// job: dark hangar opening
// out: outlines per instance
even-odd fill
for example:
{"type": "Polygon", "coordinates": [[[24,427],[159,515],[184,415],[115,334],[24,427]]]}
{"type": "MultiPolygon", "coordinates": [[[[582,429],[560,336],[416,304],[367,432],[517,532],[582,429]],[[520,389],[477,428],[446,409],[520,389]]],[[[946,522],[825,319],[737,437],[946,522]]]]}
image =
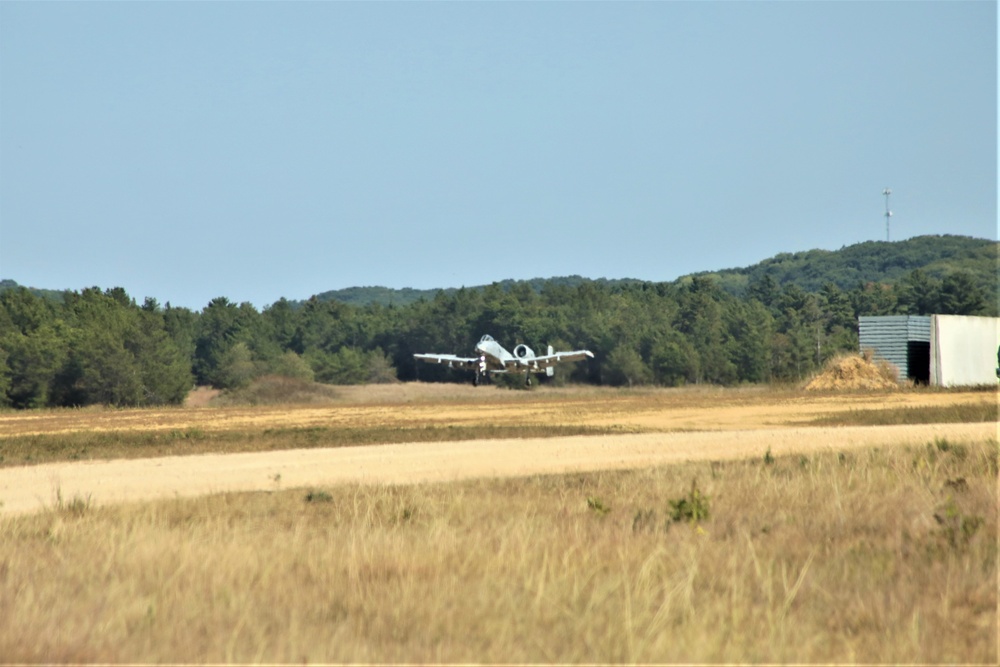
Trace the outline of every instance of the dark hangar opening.
{"type": "Polygon", "coordinates": [[[930,341],[907,341],[907,366],[909,379],[919,384],[928,385],[930,380],[930,341]]]}

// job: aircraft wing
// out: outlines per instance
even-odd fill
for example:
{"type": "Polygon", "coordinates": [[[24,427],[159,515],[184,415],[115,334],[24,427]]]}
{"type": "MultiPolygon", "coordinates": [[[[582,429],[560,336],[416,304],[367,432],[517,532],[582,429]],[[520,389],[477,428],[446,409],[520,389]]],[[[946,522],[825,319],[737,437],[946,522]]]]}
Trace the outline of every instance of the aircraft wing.
{"type": "Polygon", "coordinates": [[[554,366],[559,363],[566,362],[577,361],[588,358],[594,358],[594,354],[587,350],[578,350],[576,351],[564,351],[523,359],[519,358],[507,361],[505,365],[508,369],[513,370],[528,368],[532,370],[545,369],[554,366]]]}
{"type": "Polygon", "coordinates": [[[472,369],[480,362],[479,358],[465,358],[450,354],[414,354],[413,356],[419,360],[431,363],[447,364],[448,368],[457,368],[472,369]]]}

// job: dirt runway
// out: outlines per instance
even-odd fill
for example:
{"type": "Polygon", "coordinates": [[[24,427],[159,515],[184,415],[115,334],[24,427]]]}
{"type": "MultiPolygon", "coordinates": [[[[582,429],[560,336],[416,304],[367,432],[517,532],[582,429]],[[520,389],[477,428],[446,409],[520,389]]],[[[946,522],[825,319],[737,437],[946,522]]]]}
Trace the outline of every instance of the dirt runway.
{"type": "Polygon", "coordinates": [[[997,438],[996,423],[861,427],[822,427],[635,434],[507,440],[484,440],[266,452],[48,464],[0,470],[0,512],[10,515],[31,512],[80,499],[93,505],[234,491],[267,490],[348,483],[399,484],[487,477],[501,477],[643,467],[689,461],[762,457],[769,448],[774,455],[926,443],[942,437],[959,441],[979,441],[997,438]]]}
{"type": "Polygon", "coordinates": [[[998,422],[886,426],[816,426],[816,417],[873,410],[938,410],[980,404],[992,410],[997,404],[996,392],[898,392],[828,395],[755,389],[618,390],[578,388],[515,392],[458,386],[407,384],[340,389],[340,399],[325,405],[258,407],[198,407],[134,410],[62,410],[0,413],[0,448],[4,437],[31,436],[53,437],[73,432],[208,431],[254,432],[259,429],[320,428],[413,428],[482,425],[588,425],[612,430],[613,435],[437,442],[130,459],[64,462],[0,468],[0,514],[26,513],[78,499],[98,504],[233,491],[262,490],[355,483],[397,484],[642,467],[688,461],[762,457],[769,448],[774,455],[932,442],[936,438],[964,441],[997,440],[998,422]]]}

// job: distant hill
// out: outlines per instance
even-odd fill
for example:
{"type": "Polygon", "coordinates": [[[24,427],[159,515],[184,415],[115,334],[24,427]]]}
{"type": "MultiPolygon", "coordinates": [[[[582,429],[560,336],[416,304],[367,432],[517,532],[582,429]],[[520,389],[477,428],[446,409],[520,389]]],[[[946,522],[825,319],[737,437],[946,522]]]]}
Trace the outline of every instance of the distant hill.
{"type": "MultiPolygon", "coordinates": [[[[26,288],[34,295],[59,302],[62,302],[64,295],[64,290],[58,290],[44,289],[32,287],[26,288]]],[[[11,279],[0,279],[0,293],[10,289],[14,289],[20,287],[18,283],[11,279]]]]}
{"type": "Polygon", "coordinates": [[[736,295],[742,294],[749,285],[768,275],[779,285],[794,283],[806,292],[817,292],[827,283],[832,283],[845,290],[854,289],[858,284],[895,282],[916,269],[921,269],[930,277],[939,278],[957,271],[966,271],[989,294],[996,294],[999,242],[957,235],[928,235],[895,242],[868,241],[834,251],[818,250],[779,254],[749,267],[697,273],[679,278],[679,282],[689,281],[694,275],[715,277],[723,288],[736,295]]]}
{"type": "MultiPolygon", "coordinates": [[[[451,288],[442,290],[434,289],[423,290],[410,288],[397,289],[380,286],[365,286],[363,287],[353,287],[323,292],[315,295],[316,299],[320,301],[337,301],[356,306],[363,306],[371,304],[404,306],[423,299],[431,299],[439,290],[449,294],[457,290],[451,288]]],[[[293,302],[292,306],[301,305],[302,302],[293,302]]]]}
{"type": "MultiPolygon", "coordinates": [[[[695,276],[711,276],[727,291],[738,296],[745,293],[747,286],[769,274],[778,285],[793,283],[808,292],[817,292],[829,282],[846,291],[866,283],[893,283],[919,267],[929,276],[937,279],[957,271],[965,271],[989,294],[997,294],[998,241],[955,235],[928,235],[895,242],[868,241],[832,251],[817,249],[793,253],[782,253],[748,267],[690,274],[678,278],[672,283],[685,284],[695,276]]],[[[316,294],[318,300],[335,300],[356,305],[365,305],[370,303],[407,305],[422,298],[431,299],[440,291],[450,295],[455,288],[422,290],[375,287],[355,287],[316,294]]],[[[576,286],[588,282],[614,286],[647,282],[634,279],[589,279],[576,275],[546,279],[538,278],[522,281],[507,280],[497,283],[506,291],[519,283],[526,283],[538,292],[548,285],[576,286]]],[[[478,286],[468,289],[483,289],[478,286]]]]}
{"type": "MultiPolygon", "coordinates": [[[[859,284],[895,282],[919,267],[930,277],[937,278],[959,271],[968,272],[987,295],[998,295],[998,252],[1000,245],[997,241],[952,235],[928,235],[895,242],[868,241],[832,251],[817,249],[792,253],[782,253],[748,267],[690,274],[677,279],[673,284],[686,284],[695,276],[712,276],[726,291],[741,296],[749,285],[768,275],[779,285],[794,283],[806,292],[816,292],[829,282],[844,290],[851,290],[859,284]]],[[[372,304],[406,306],[422,299],[432,300],[438,292],[453,293],[458,288],[422,289],[369,286],[326,291],[314,295],[320,301],[334,300],[357,306],[372,304]]],[[[549,286],[576,287],[585,283],[613,286],[648,283],[637,279],[591,279],[574,276],[501,281],[497,283],[504,291],[525,283],[538,292],[549,286]]],[[[63,297],[63,291],[29,288],[35,294],[60,301],[63,297]]],[[[13,279],[0,280],[0,292],[19,286],[13,279]]],[[[300,306],[303,301],[289,301],[294,306],[300,306]]],[[[485,289],[484,285],[466,289],[485,289]]]]}
{"type": "MultiPolygon", "coordinates": [[[[456,292],[458,288],[445,288],[420,290],[410,288],[396,289],[379,286],[370,287],[354,287],[323,292],[314,296],[320,301],[334,300],[353,305],[362,306],[371,304],[405,306],[423,299],[430,300],[439,292],[449,295],[456,292]]],[[[502,290],[507,291],[520,284],[528,284],[536,293],[549,286],[557,286],[576,287],[584,283],[593,283],[607,285],[619,285],[645,282],[635,279],[620,279],[610,280],[602,278],[594,280],[575,275],[574,276],[520,280],[507,279],[496,283],[502,290]]],[[[466,288],[475,290],[484,289],[485,285],[466,288]]],[[[293,305],[301,305],[302,302],[292,302],[293,305]]]]}

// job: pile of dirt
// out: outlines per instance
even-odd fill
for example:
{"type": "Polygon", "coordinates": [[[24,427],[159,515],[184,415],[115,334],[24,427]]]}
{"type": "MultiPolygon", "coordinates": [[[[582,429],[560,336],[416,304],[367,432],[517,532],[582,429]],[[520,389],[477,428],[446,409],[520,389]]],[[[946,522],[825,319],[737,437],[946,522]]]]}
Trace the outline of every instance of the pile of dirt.
{"type": "Polygon", "coordinates": [[[804,387],[808,390],[879,390],[900,388],[898,368],[882,359],[874,360],[871,350],[866,350],[861,354],[850,354],[838,356],[829,360],[822,371],[804,387]]]}

